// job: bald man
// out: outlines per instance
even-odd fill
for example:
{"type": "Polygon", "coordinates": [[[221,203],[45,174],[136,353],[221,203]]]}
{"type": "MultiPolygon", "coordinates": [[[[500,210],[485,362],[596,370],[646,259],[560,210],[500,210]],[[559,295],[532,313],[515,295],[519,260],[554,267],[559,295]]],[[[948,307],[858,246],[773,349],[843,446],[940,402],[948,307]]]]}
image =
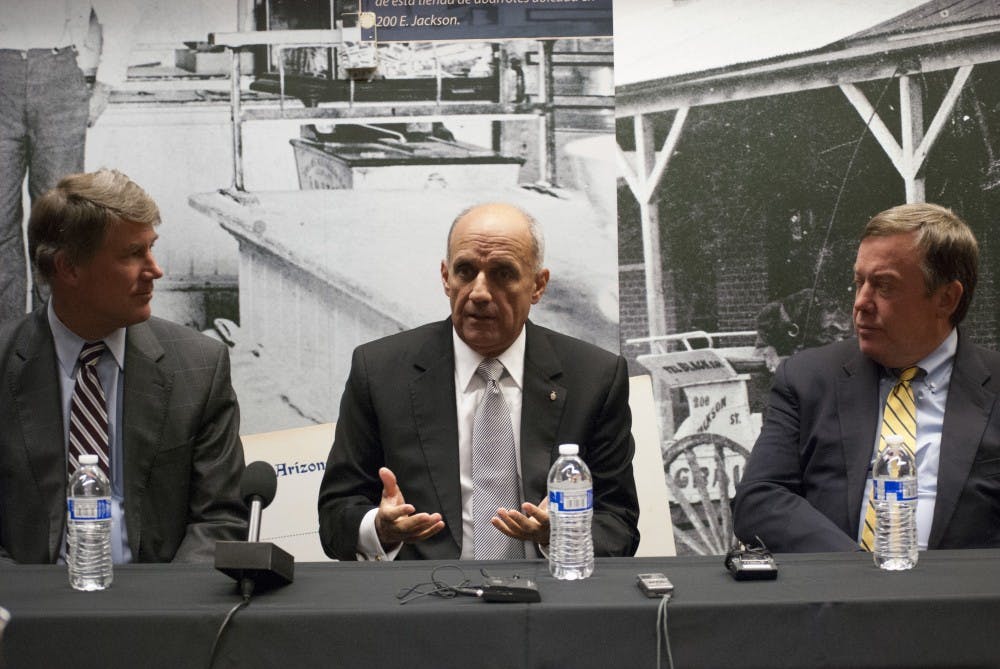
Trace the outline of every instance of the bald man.
{"type": "Polygon", "coordinates": [[[470,559],[483,557],[482,546],[501,540],[514,544],[510,557],[536,557],[545,552],[549,533],[545,478],[561,443],[577,443],[594,477],[594,547],[596,556],[633,556],[638,545],[638,505],[631,465],[634,448],[629,407],[627,364],[622,357],[576,339],[536,326],[528,319],[530,308],[543,297],[550,274],[544,267],[544,242],[539,224],[525,211],[503,203],[488,203],[465,209],[452,223],[439,273],[452,310],[449,318],[363,345],[355,350],[319,498],[320,535],[326,554],[339,559],[470,559]],[[474,494],[484,495],[474,464],[473,435],[475,415],[489,383],[476,370],[496,359],[503,367],[497,385],[513,434],[511,474],[517,483],[516,502],[486,514],[474,513],[474,494]]]}

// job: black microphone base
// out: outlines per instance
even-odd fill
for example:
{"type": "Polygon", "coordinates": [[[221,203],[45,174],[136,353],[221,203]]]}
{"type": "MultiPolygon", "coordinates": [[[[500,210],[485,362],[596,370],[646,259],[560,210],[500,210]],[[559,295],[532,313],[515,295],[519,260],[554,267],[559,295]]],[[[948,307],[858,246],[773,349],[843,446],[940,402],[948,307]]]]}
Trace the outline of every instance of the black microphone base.
{"type": "Polygon", "coordinates": [[[215,552],[215,568],[239,582],[244,578],[252,579],[258,588],[268,588],[286,585],[294,581],[294,557],[273,543],[265,542],[217,541],[215,552]]]}

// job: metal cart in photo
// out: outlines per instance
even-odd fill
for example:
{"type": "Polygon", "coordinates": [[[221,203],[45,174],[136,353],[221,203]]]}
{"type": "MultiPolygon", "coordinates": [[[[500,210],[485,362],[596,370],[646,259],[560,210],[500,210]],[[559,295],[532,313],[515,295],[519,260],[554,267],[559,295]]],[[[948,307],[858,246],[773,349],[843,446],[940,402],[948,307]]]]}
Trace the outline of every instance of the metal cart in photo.
{"type": "Polygon", "coordinates": [[[757,332],[710,333],[695,331],[652,338],[634,339],[627,343],[649,343],[668,351],[641,355],[636,359],[651,373],[661,426],[661,452],[666,483],[671,496],[670,503],[675,542],[690,553],[707,555],[724,554],[733,542],[730,502],[750,451],[761,428],[761,414],[751,412],[748,393],[750,374],[737,372],[733,364],[741,367],[761,361],[754,345],[717,347],[719,340],[753,339],[757,332]]]}

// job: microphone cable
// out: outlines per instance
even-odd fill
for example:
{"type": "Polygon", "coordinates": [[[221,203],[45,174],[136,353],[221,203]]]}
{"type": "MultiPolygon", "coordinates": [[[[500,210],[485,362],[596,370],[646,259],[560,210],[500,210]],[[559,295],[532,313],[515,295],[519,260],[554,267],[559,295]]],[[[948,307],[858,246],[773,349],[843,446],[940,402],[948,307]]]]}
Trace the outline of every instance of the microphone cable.
{"type": "Polygon", "coordinates": [[[661,649],[665,646],[669,669],[674,669],[674,664],[671,651],[667,615],[667,607],[672,595],[668,593],[661,596],[661,600],[657,610],[657,656],[656,665],[658,669],[662,666],[661,649]]]}
{"type": "Polygon", "coordinates": [[[457,565],[440,565],[431,571],[431,581],[416,584],[407,588],[403,588],[395,595],[401,605],[426,596],[434,596],[444,598],[453,598],[459,595],[482,597],[483,593],[482,587],[472,585],[463,569],[457,565]],[[462,581],[456,585],[445,582],[438,577],[437,572],[443,569],[453,569],[458,571],[462,577],[462,581]],[[426,590],[426,586],[431,586],[431,590],[426,590]]]}
{"type": "Polygon", "coordinates": [[[216,634],[212,647],[208,664],[208,669],[212,669],[215,663],[216,657],[220,646],[219,643],[230,622],[239,610],[249,605],[255,586],[254,580],[248,577],[243,577],[240,581],[239,585],[241,594],[241,600],[228,611],[216,634]]]}

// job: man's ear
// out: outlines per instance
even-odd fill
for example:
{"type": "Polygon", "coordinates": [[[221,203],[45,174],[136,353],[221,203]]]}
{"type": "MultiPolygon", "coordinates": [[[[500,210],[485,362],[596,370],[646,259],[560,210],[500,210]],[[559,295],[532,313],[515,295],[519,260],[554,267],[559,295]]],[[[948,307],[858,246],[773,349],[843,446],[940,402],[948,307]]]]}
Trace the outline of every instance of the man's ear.
{"type": "Polygon", "coordinates": [[[440,270],[442,283],[445,294],[450,298],[451,296],[451,291],[448,280],[449,278],[449,272],[446,260],[442,260],[441,263],[440,270]]]}
{"type": "Polygon", "coordinates": [[[943,319],[949,319],[956,309],[964,292],[964,288],[960,281],[954,280],[938,289],[937,307],[938,311],[938,316],[943,319]]]}
{"type": "Polygon", "coordinates": [[[536,304],[539,302],[546,289],[550,274],[549,269],[542,269],[535,275],[535,285],[533,290],[531,303],[536,304]]]}
{"type": "Polygon", "coordinates": [[[71,261],[65,251],[61,250],[56,252],[53,258],[53,273],[52,280],[58,280],[72,285],[76,283],[79,274],[77,266],[71,261]]]}

